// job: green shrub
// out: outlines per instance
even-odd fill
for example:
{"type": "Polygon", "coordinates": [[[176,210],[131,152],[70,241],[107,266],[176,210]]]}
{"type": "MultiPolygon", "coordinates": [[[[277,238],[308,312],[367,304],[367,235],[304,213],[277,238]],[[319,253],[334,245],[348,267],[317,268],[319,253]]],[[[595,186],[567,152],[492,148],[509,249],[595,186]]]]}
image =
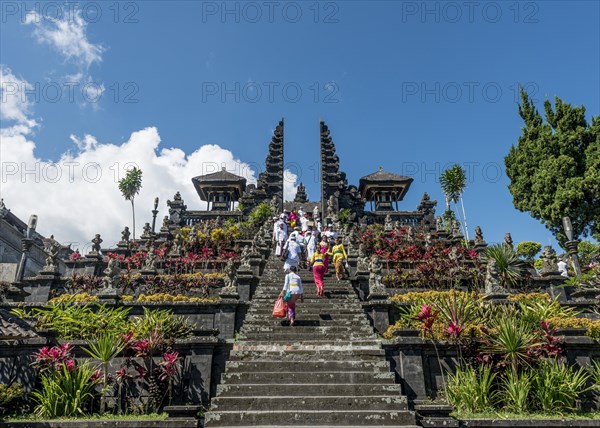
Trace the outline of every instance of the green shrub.
{"type": "Polygon", "coordinates": [[[42,375],[41,382],[42,387],[41,391],[34,391],[32,394],[34,401],[38,403],[35,412],[36,416],[43,418],[48,418],[82,416],[89,413],[92,399],[94,395],[94,391],[97,381],[94,368],[86,362],[74,368],[70,369],[63,363],[60,370],[48,372],[42,375]]]}
{"type": "Polygon", "coordinates": [[[533,378],[532,374],[526,371],[519,374],[508,370],[503,378],[501,395],[505,410],[517,413],[526,413],[529,408],[529,397],[532,386],[533,378]]]}
{"type": "Polygon", "coordinates": [[[582,368],[577,370],[552,358],[552,360],[541,362],[533,380],[533,394],[536,406],[542,411],[550,413],[559,413],[576,409],[576,400],[580,399],[581,394],[587,390],[586,385],[590,375],[582,368]]]}
{"type": "MultiPolygon", "coordinates": [[[[9,385],[4,384],[0,383],[0,408],[4,407],[11,402],[23,396],[23,389],[21,385],[17,383],[13,383],[9,385]]],[[[2,414],[1,410],[0,414],[2,414]]]]}
{"type": "Polygon", "coordinates": [[[463,369],[457,368],[455,374],[448,377],[448,381],[447,392],[449,400],[459,411],[472,413],[485,411],[493,408],[497,400],[497,394],[493,389],[493,385],[496,374],[490,365],[485,365],[480,367],[478,372],[469,365],[463,369]]]}
{"type": "Polygon", "coordinates": [[[516,249],[516,254],[522,257],[529,262],[532,262],[535,256],[540,252],[541,248],[541,243],[537,242],[529,241],[524,241],[517,244],[516,249]]]}
{"type": "Polygon", "coordinates": [[[513,249],[500,244],[496,244],[486,248],[483,259],[485,261],[492,259],[496,262],[496,266],[504,287],[509,287],[518,285],[522,279],[526,272],[526,263],[520,259],[517,253],[513,249]]]}
{"type": "Polygon", "coordinates": [[[131,328],[136,338],[149,337],[154,331],[158,331],[164,339],[179,339],[186,338],[192,335],[192,329],[183,316],[175,316],[172,312],[165,310],[152,310],[145,307],[143,316],[134,316],[131,321],[131,328]]]}
{"type": "Polygon", "coordinates": [[[252,225],[256,227],[260,226],[267,221],[274,215],[269,204],[265,203],[261,203],[253,209],[248,218],[248,222],[252,225]]]}

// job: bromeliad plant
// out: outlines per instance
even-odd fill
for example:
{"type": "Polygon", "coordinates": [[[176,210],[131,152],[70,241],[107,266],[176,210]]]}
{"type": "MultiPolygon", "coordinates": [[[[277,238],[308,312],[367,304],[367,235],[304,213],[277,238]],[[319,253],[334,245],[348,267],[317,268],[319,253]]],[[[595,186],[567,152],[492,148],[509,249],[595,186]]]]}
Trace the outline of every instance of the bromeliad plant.
{"type": "Polygon", "coordinates": [[[95,395],[95,387],[100,377],[100,373],[91,366],[88,362],[78,363],[72,353],[72,346],[67,343],[58,346],[42,348],[34,357],[33,366],[39,369],[41,374],[41,390],[32,392],[33,400],[38,403],[34,413],[39,417],[48,418],[82,416],[91,413],[91,405],[95,395]]]}

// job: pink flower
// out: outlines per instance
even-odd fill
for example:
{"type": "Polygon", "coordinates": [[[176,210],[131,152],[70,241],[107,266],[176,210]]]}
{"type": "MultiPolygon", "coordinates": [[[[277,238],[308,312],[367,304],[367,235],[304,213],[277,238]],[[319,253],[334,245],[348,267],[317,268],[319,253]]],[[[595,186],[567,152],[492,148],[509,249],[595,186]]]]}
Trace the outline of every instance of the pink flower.
{"type": "Polygon", "coordinates": [[[165,361],[172,364],[172,363],[176,362],[179,356],[178,352],[172,352],[170,353],[164,353],[163,357],[165,361]]]}
{"type": "Polygon", "coordinates": [[[135,368],[141,378],[145,377],[147,373],[147,370],[140,366],[136,366],[135,368]]]}
{"type": "Polygon", "coordinates": [[[454,338],[457,339],[464,330],[463,326],[458,325],[453,321],[452,320],[446,330],[447,333],[454,338]]]}
{"type": "Polygon", "coordinates": [[[65,366],[69,372],[72,372],[75,368],[75,361],[72,359],[70,359],[64,362],[65,366]]]}
{"type": "Polygon", "coordinates": [[[421,311],[417,318],[423,321],[429,319],[432,315],[432,307],[431,305],[423,304],[421,308],[421,311]]]}
{"type": "Polygon", "coordinates": [[[90,378],[92,382],[95,382],[102,378],[102,374],[100,370],[96,370],[90,378]]]}

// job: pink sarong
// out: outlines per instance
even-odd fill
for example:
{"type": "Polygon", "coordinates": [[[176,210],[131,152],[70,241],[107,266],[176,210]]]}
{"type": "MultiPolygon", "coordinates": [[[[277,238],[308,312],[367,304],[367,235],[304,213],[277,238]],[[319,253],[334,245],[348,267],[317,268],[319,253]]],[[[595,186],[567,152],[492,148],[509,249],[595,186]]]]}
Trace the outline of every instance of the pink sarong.
{"type": "Polygon", "coordinates": [[[318,266],[313,266],[313,275],[316,287],[317,287],[317,295],[323,295],[324,282],[325,266],[321,265],[316,265],[318,266]]]}

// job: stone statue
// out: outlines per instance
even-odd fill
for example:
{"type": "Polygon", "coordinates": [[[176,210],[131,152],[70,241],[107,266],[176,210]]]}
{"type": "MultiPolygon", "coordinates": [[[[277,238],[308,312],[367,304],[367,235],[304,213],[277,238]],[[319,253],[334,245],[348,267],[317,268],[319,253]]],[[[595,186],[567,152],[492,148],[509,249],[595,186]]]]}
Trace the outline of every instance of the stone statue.
{"type": "Polygon", "coordinates": [[[425,237],[425,245],[426,249],[427,249],[431,248],[432,244],[432,235],[429,233],[427,233],[425,237]]]}
{"type": "Polygon", "coordinates": [[[174,201],[182,201],[182,199],[181,195],[179,191],[178,190],[174,196],[174,201]]]}
{"type": "Polygon", "coordinates": [[[224,279],[225,284],[225,288],[236,288],[236,273],[233,261],[232,259],[229,259],[224,269],[225,278],[224,279]]]}
{"type": "Polygon", "coordinates": [[[245,268],[251,268],[250,262],[251,250],[249,245],[245,245],[242,251],[241,258],[241,266],[245,268]]]}
{"type": "Polygon", "coordinates": [[[458,252],[458,248],[457,247],[453,245],[448,255],[449,259],[454,262],[458,262],[460,260],[461,256],[462,255],[458,252]]]}
{"type": "Polygon", "coordinates": [[[542,276],[549,275],[558,274],[557,257],[555,250],[549,245],[546,245],[541,255],[542,263],[542,270],[541,272],[542,276]]]}
{"type": "Polygon", "coordinates": [[[48,272],[57,272],[58,268],[58,255],[60,250],[60,246],[52,243],[47,250],[48,255],[45,261],[45,266],[43,271],[48,272]]]}
{"type": "Polygon", "coordinates": [[[155,264],[157,259],[156,250],[154,243],[154,241],[150,241],[146,256],[144,263],[143,270],[148,271],[154,271],[156,268],[155,264]]]}
{"type": "Polygon", "coordinates": [[[513,241],[510,233],[506,233],[504,238],[504,242],[503,243],[504,247],[512,249],[514,248],[513,245],[513,241]]]}
{"type": "Polygon", "coordinates": [[[104,276],[102,280],[104,289],[113,289],[117,288],[119,282],[120,272],[119,263],[117,259],[113,258],[109,258],[107,268],[103,270],[104,276]]]}
{"type": "Polygon", "coordinates": [[[314,219],[316,222],[320,217],[320,213],[318,205],[317,207],[316,205],[312,213],[313,220],[314,219]]]}
{"type": "Polygon", "coordinates": [[[364,272],[370,271],[369,270],[369,261],[366,254],[365,248],[365,244],[361,243],[359,246],[358,252],[357,265],[357,271],[364,272]]]}
{"type": "Polygon", "coordinates": [[[437,216],[439,217],[436,217],[436,231],[439,232],[443,232],[444,230],[443,218],[441,216],[437,216]]]}
{"type": "Polygon", "coordinates": [[[496,261],[490,258],[487,262],[485,282],[485,292],[488,294],[496,293],[504,291],[502,286],[501,279],[497,267],[496,261]]]}
{"type": "Polygon", "coordinates": [[[103,241],[100,234],[96,234],[94,238],[94,239],[91,240],[92,244],[93,242],[91,254],[96,254],[100,253],[101,249],[101,244],[103,241]]]}
{"type": "Polygon", "coordinates": [[[272,213],[276,215],[280,210],[280,208],[277,196],[273,196],[269,204],[271,209],[272,213]]]}
{"type": "Polygon", "coordinates": [[[142,237],[147,238],[149,238],[150,237],[152,233],[150,223],[147,222],[144,224],[142,237]]]}
{"type": "Polygon", "coordinates": [[[380,260],[378,256],[374,254],[371,258],[369,264],[369,287],[371,294],[373,291],[380,292],[384,292],[385,288],[382,282],[382,265],[380,260]]]}
{"type": "Polygon", "coordinates": [[[389,214],[385,216],[384,223],[384,230],[387,232],[392,231],[394,226],[390,215],[389,214]]]}
{"type": "Polygon", "coordinates": [[[452,220],[452,237],[462,237],[462,234],[460,229],[460,225],[458,221],[452,220]]]}
{"type": "Polygon", "coordinates": [[[414,241],[414,229],[413,227],[409,225],[406,229],[406,236],[407,240],[409,243],[413,243],[414,241]]]}
{"type": "Polygon", "coordinates": [[[169,216],[164,216],[163,218],[162,225],[161,229],[166,230],[168,230],[169,226],[169,216]]]}
{"type": "Polygon", "coordinates": [[[336,218],[337,218],[337,213],[335,205],[336,205],[335,200],[335,196],[331,195],[328,200],[327,203],[327,214],[331,219],[336,218]]]}
{"type": "Polygon", "coordinates": [[[130,236],[130,232],[128,226],[125,226],[124,230],[121,233],[121,241],[124,242],[129,242],[130,236]]]}
{"type": "Polygon", "coordinates": [[[486,243],[483,236],[482,229],[481,230],[480,226],[476,226],[475,230],[475,234],[474,241],[475,246],[484,246],[487,244],[486,243]]]}
{"type": "Polygon", "coordinates": [[[173,245],[171,249],[170,254],[179,256],[180,254],[181,256],[183,240],[180,233],[177,233],[173,241],[173,245]]]}
{"type": "Polygon", "coordinates": [[[5,202],[4,204],[4,199],[2,198],[0,198],[0,210],[5,209],[6,209],[5,202]]]}

